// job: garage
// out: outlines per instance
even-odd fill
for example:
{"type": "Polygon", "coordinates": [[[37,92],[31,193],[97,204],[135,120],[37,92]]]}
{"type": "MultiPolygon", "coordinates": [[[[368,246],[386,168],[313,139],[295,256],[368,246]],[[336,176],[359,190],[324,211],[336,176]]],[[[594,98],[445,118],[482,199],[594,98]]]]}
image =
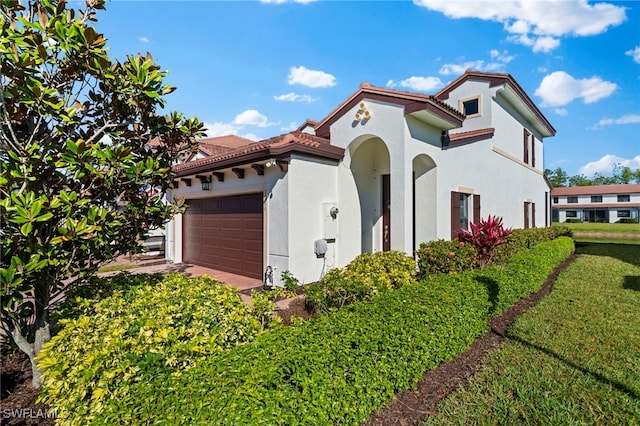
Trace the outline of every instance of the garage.
{"type": "Polygon", "coordinates": [[[253,194],[187,201],[188,207],[183,217],[183,257],[185,262],[191,263],[240,275],[262,279],[263,263],[263,209],[262,194],[253,194]]]}

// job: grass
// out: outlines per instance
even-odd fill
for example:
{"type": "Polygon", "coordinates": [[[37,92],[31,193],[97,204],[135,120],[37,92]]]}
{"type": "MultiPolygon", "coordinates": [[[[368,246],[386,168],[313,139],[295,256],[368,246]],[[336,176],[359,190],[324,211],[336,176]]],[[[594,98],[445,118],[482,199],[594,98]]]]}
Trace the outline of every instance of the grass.
{"type": "Polygon", "coordinates": [[[554,225],[560,225],[568,227],[573,231],[584,232],[596,232],[619,233],[630,233],[637,234],[640,238],[640,224],[609,223],[554,223],[554,225]]]}
{"type": "Polygon", "coordinates": [[[102,267],[98,269],[98,272],[101,273],[126,270],[138,268],[141,265],[133,264],[121,264],[117,265],[110,265],[102,267]]]}
{"type": "Polygon", "coordinates": [[[470,382],[460,388],[439,404],[437,416],[427,419],[426,425],[439,424],[480,425],[489,424],[594,424],[627,425],[640,423],[640,337],[640,245],[591,243],[582,245],[576,249],[582,256],[560,275],[552,293],[517,320],[500,349],[490,354],[484,366],[470,382]]]}

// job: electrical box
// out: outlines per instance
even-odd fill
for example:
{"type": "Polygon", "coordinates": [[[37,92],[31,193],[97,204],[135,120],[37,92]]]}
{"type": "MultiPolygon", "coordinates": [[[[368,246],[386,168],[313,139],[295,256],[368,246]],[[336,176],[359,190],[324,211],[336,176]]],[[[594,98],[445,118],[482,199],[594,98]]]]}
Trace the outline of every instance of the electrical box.
{"type": "Polygon", "coordinates": [[[323,238],[326,240],[335,240],[337,236],[337,222],[339,214],[339,210],[336,203],[322,203],[323,215],[323,238]]]}

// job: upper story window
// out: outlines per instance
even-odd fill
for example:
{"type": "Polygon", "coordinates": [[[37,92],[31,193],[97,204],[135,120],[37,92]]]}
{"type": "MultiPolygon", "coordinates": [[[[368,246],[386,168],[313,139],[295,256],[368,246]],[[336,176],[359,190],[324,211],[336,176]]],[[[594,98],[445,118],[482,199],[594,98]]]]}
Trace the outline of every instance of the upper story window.
{"type": "Polygon", "coordinates": [[[594,203],[601,203],[603,198],[602,195],[598,195],[596,196],[591,196],[591,202],[594,203]]]}
{"type": "Polygon", "coordinates": [[[553,202],[554,204],[558,204],[559,202],[559,197],[553,197],[553,202]]]}
{"type": "Polygon", "coordinates": [[[568,196],[567,199],[567,203],[578,203],[578,197],[576,196],[568,196]]]}
{"type": "Polygon", "coordinates": [[[481,115],[480,106],[480,96],[472,98],[466,99],[460,101],[461,109],[468,119],[472,117],[481,115]]]}
{"type": "Polygon", "coordinates": [[[620,202],[630,202],[630,196],[629,194],[626,194],[622,195],[618,195],[617,197],[617,201],[620,202]]]}
{"type": "Polygon", "coordinates": [[[523,162],[532,166],[534,168],[536,164],[535,155],[535,136],[531,133],[525,128],[523,130],[523,162]]]}

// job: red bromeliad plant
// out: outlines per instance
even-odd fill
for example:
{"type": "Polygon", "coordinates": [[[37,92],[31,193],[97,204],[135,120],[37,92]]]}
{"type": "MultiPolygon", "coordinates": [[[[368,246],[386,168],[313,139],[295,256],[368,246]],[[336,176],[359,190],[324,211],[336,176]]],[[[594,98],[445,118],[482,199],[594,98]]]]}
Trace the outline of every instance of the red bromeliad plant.
{"type": "Polygon", "coordinates": [[[494,248],[501,244],[505,243],[508,235],[512,232],[511,228],[504,229],[501,217],[493,216],[490,215],[486,220],[481,220],[477,223],[470,223],[471,230],[461,230],[458,236],[459,241],[467,242],[473,245],[477,252],[478,261],[481,267],[487,266],[492,263],[494,256],[494,248]]]}

